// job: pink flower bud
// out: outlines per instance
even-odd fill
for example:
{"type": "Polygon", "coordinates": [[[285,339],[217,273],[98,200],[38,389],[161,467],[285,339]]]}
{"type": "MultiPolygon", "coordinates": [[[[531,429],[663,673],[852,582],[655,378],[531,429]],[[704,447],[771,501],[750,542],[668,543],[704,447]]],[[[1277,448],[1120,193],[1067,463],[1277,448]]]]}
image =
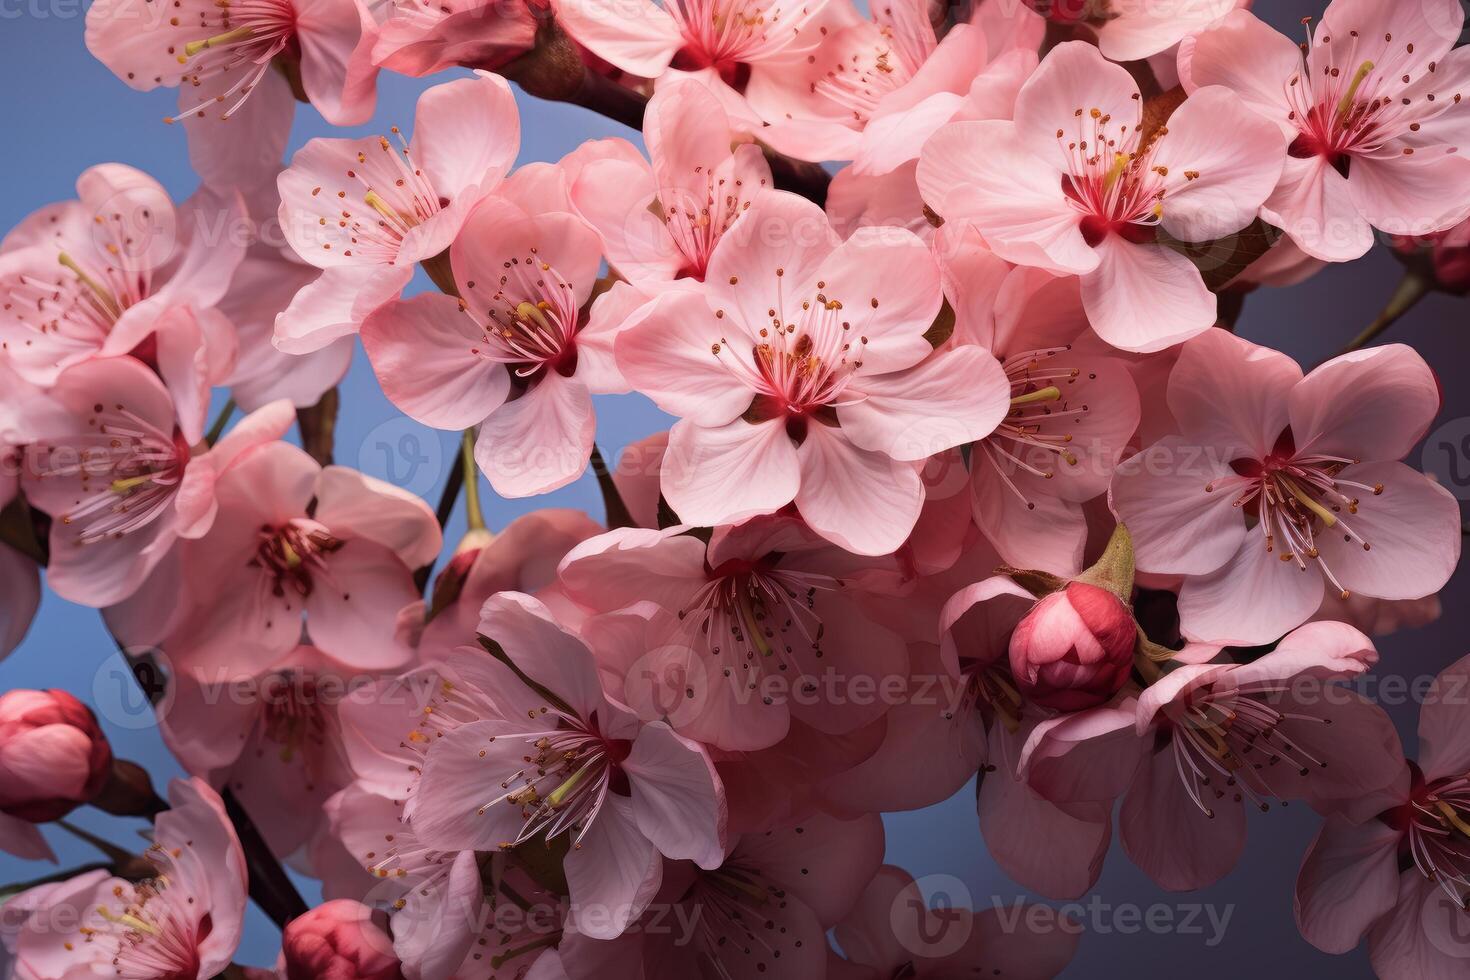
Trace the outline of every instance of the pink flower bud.
{"type": "Polygon", "coordinates": [[[326,902],[289,923],[283,932],[280,974],[287,980],[402,980],[400,964],[388,935],[372,921],[370,909],[356,901],[343,899],[326,902]]]}
{"type": "Polygon", "coordinates": [[[91,710],[65,691],[17,689],[0,696],[0,812],[37,824],[61,818],[78,806],[91,800],[101,791],[112,768],[112,751],[91,710]]]}
{"type": "Polygon", "coordinates": [[[1131,670],[1136,640],[1136,627],[1130,611],[1111,591],[1079,582],[1071,582],[1063,589],[1041,599],[1015,628],[1009,646],[1009,661],[1019,689],[1032,703],[1062,711],[1079,711],[1105,702],[1123,686],[1131,670]]]}

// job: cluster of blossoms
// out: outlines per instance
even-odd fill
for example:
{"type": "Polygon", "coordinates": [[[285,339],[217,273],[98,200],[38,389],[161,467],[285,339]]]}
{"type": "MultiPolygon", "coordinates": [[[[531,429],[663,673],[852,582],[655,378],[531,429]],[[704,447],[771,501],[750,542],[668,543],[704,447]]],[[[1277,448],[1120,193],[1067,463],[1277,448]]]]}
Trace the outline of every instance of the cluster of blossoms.
{"type": "Polygon", "coordinates": [[[20,891],[4,904],[0,975],[20,980],[265,978],[355,980],[788,980],[1054,976],[1072,960],[1079,934],[1066,918],[928,907],[924,884],[885,862],[883,814],[939,804],[976,779],[983,845],[1010,879],[1051,900],[1086,895],[1117,832],[1129,860],[1165,890],[1203,889],[1230,872],[1244,851],[1247,811],[1301,801],[1324,821],[1296,881],[1300,932],[1327,953],[1366,945],[1385,979],[1463,976],[1470,887],[1470,657],[1446,669],[1424,706],[1418,759],[1408,760],[1388,716],[1352,685],[1379,660],[1372,637],[1431,619],[1461,554],[1461,511],[1449,491],[1403,462],[1441,411],[1436,375],[1410,346],[1361,344],[1311,370],[1233,332],[1244,296],[1365,255],[1382,233],[1411,269],[1401,308],[1431,289],[1470,290],[1470,70],[1457,0],[1333,0],[1298,44],[1234,0],[1179,3],[700,0],[96,0],[87,15],[87,48],[132,88],[174,87],[200,189],[181,205],[138,169],[104,162],[79,176],[76,199],[42,207],[0,240],[0,654],[21,643],[45,582],[63,599],[94,608],[154,691],[163,739],[188,775],[158,798],[143,771],[114,757],[92,712],[65,692],[17,690],[0,697],[0,848],[27,859],[52,856],[40,829],[84,805],[154,820],[151,849],[20,891]],[[441,507],[331,460],[337,394],[357,342],[392,405],[424,427],[462,434],[463,452],[441,507]],[[513,85],[639,126],[642,140],[592,139],[559,161],[516,165],[523,126],[513,85]],[[410,129],[306,142],[283,164],[296,102],[345,127],[370,119],[380,70],[419,76],[473,68],[423,91],[410,129]],[[480,477],[506,499],[551,494],[593,469],[607,504],[604,523],[569,509],[533,510],[492,534],[479,512],[480,477]],[[674,419],[608,471],[595,444],[598,409],[636,391],[674,419]],[[248,898],[284,927],[272,969],[234,966],[248,898]],[[470,530],[433,577],[461,480],[470,530]],[[321,880],[325,903],[308,910],[283,865],[321,880]]]}

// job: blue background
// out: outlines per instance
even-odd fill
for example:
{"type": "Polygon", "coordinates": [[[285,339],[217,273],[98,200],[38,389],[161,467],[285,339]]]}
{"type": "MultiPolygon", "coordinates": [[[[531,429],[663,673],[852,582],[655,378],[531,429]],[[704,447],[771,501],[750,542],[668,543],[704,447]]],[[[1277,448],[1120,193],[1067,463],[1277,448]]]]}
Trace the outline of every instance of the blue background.
{"type": "MultiPolygon", "coordinates": [[[[127,88],[85,51],[82,0],[0,0],[0,129],[7,145],[0,171],[0,231],[45,203],[74,197],[73,180],[86,166],[105,161],[125,162],[155,175],[180,202],[197,184],[188,164],[181,128],[160,122],[174,107],[173,91],[139,94],[127,88]]],[[[1333,958],[1313,950],[1298,936],[1291,914],[1295,872],[1317,822],[1305,808],[1291,807],[1253,816],[1248,851],[1235,872],[1213,888],[1189,895],[1165,894],[1131,866],[1115,842],[1096,892],[1101,911],[1083,913],[1091,929],[1066,977],[1108,977],[1143,967],[1147,975],[1187,970],[1193,979],[1236,977],[1245,967],[1261,977],[1371,977],[1363,952],[1333,958]],[[1209,947],[1211,929],[1149,931],[1127,909],[1163,908],[1178,923],[1203,903],[1231,916],[1222,941],[1209,947]]],[[[160,785],[179,770],[136,705],[126,704],[127,678],[96,612],[47,595],[28,639],[0,668],[0,687],[61,687],[98,706],[117,755],[146,764],[160,785]]],[[[1363,260],[1329,269],[1300,287],[1251,295],[1238,330],[1249,339],[1277,347],[1309,366],[1329,356],[1358,332],[1388,300],[1400,269],[1381,249],[1363,260]]],[[[457,438],[408,423],[385,401],[360,351],[343,389],[336,461],[384,478],[408,481],[433,504],[457,447],[457,438]],[[420,440],[413,456],[429,458],[416,473],[398,447],[405,434],[420,440]]],[[[992,865],[977,831],[972,785],[941,806],[887,818],[890,860],[918,876],[943,873],[963,880],[977,908],[1009,903],[1026,894],[992,865]]],[[[1446,398],[1440,427],[1422,449],[1425,468],[1439,472],[1462,499],[1470,498],[1470,480],[1451,468],[1470,469],[1462,439],[1470,436],[1470,390],[1460,374],[1470,350],[1463,301],[1434,295],[1395,329],[1390,338],[1414,344],[1440,373],[1446,398]]],[[[1432,626],[1382,640],[1380,673],[1415,678],[1433,674],[1466,653],[1470,631],[1469,574],[1462,568],[1445,591],[1445,616],[1432,626]]],[[[631,133],[575,107],[540,102],[518,93],[524,119],[520,162],[557,159],[584,139],[631,133]]],[[[664,417],[639,396],[601,399],[598,440],[609,459],[623,446],[668,425],[664,417]]],[[[488,520],[494,529],[520,514],[545,506],[578,506],[601,518],[601,500],[590,477],[545,498],[505,502],[482,486],[488,520]]],[[[383,74],[375,121],[347,135],[375,134],[390,125],[410,126],[417,93],[440,78],[419,80],[383,74]]],[[[278,936],[253,906],[238,961],[262,966],[275,960],[278,936]]],[[[1294,0],[1257,0],[1256,11],[1292,37],[1299,36],[1301,16],[1320,14],[1320,5],[1294,0]]],[[[118,842],[129,843],[142,825],[83,810],[75,821],[118,842]]],[[[46,832],[66,867],[97,859],[91,849],[48,827],[46,832]]],[[[338,134],[308,107],[299,107],[291,149],[318,135],[338,134]]],[[[54,869],[0,855],[0,882],[27,880],[54,869]]],[[[1387,705],[1412,748],[1417,704],[1387,705]]],[[[464,527],[458,512],[446,535],[451,548],[464,527]]]]}

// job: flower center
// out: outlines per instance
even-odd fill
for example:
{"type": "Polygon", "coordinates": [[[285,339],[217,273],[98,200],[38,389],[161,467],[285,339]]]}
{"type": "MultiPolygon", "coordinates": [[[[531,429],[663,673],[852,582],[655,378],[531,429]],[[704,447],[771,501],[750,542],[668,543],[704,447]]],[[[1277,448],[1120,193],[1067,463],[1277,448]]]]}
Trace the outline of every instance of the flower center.
{"type": "Polygon", "coordinates": [[[304,600],[313,593],[317,577],[327,574],[326,557],[342,547],[342,542],[332,536],[324,526],[308,519],[297,519],[279,527],[263,526],[259,532],[259,544],[251,564],[264,570],[272,595],[279,597],[294,596],[304,600]]]}
{"type": "Polygon", "coordinates": [[[764,178],[757,187],[747,189],[742,180],[718,176],[712,168],[702,167],[696,173],[706,178],[703,196],[687,185],[660,188],[659,197],[650,209],[663,220],[670,235],[686,261],[678,276],[703,281],[710,257],[721,238],[735,220],[750,207],[750,195],[767,185],[764,178]]]}
{"type": "MultiPolygon", "coordinates": [[[[1153,162],[1156,147],[1167,137],[1167,128],[1160,127],[1144,146],[1142,128],[1115,121],[1097,107],[1075,109],[1075,126],[1071,133],[1060,127],[1055,136],[1069,167],[1061,182],[1070,205],[1081,215],[1080,230],[1088,244],[1095,247],[1112,233],[1137,243],[1153,242],[1162,214],[1169,168],[1153,162]]],[[[1200,171],[1186,170],[1182,176],[1189,182],[1200,178],[1200,171]]]]}
{"type": "Polygon", "coordinates": [[[1383,819],[1404,831],[1405,857],[1429,880],[1438,884],[1458,907],[1465,909],[1470,898],[1470,773],[1438,780],[1427,785],[1418,766],[1412,765],[1413,787],[1411,801],[1398,810],[1383,815],[1383,819]]]}
{"type": "MultiPolygon", "coordinates": [[[[1066,346],[1029,351],[1006,357],[1003,366],[1011,387],[1011,408],[995,433],[978,443],[977,448],[986,453],[1006,487],[1034,510],[1036,505],[1009,475],[1019,470],[1044,479],[1053,479],[1058,461],[1074,468],[1080,461],[1070,447],[1074,435],[1066,431],[1090,413],[1089,404],[1069,399],[1062,388],[1072,386],[1081,376],[1080,369],[1054,363],[1054,358],[1071,350],[1066,346]]],[[[1087,381],[1095,380],[1097,375],[1089,373],[1087,381]]]]}
{"type": "MultiPolygon", "coordinates": [[[[462,311],[475,320],[482,333],[482,344],[470,350],[479,357],[505,364],[515,378],[529,380],[544,370],[554,370],[566,377],[574,374],[577,365],[576,336],[581,324],[574,285],[538,256],[539,248],[531,247],[525,256],[511,258],[503,263],[504,270],[489,303],[476,309],[473,296],[462,304],[462,311]]],[[[475,291],[476,283],[467,282],[467,291],[475,291]]]]}
{"type": "Polygon", "coordinates": [[[286,670],[272,677],[266,688],[262,731],[265,738],[279,746],[280,762],[290,764],[299,754],[308,767],[326,745],[327,724],[315,677],[286,670]]]}
{"type": "MultiPolygon", "coordinates": [[[[855,330],[841,300],[827,296],[825,282],[818,281],[812,298],[801,300],[797,309],[788,312],[778,306],[768,309],[769,322],[756,330],[758,341],[752,345],[748,359],[724,337],[710,349],[726,370],[752,390],[754,397],[746,421],[758,422],[785,415],[791,437],[799,442],[804,436],[808,417],[825,423],[833,421],[830,410],[841,406],[844,391],[862,365],[862,355],[869,338],[855,330]]],[[[780,296],[784,270],[778,268],[775,295],[780,296]]],[[[875,310],[880,304],[876,296],[869,301],[875,310]]],[[[739,285],[738,277],[731,277],[730,285],[739,285]]],[[[722,319],[726,313],[720,309],[715,315],[722,319]]]]}
{"type": "MultiPolygon", "coordinates": [[[[320,215],[319,224],[330,228],[335,221],[337,243],[325,242],[322,249],[330,251],[337,246],[345,256],[358,256],[377,263],[394,264],[405,238],[412,229],[436,215],[451,202],[438,194],[426,174],[414,162],[410,148],[397,126],[390,129],[398,144],[396,149],[387,137],[378,136],[378,151],[358,152],[356,166],[346,171],[345,176],[363,187],[362,200],[371,210],[371,214],[355,212],[344,205],[338,215],[320,215]]],[[[348,190],[337,190],[338,201],[348,202],[348,190]]],[[[312,193],[316,197],[322,191],[318,186],[312,193]]]]}
{"type": "Polygon", "coordinates": [[[1278,729],[1287,720],[1328,724],[1325,720],[1304,714],[1283,713],[1264,700],[1274,689],[1244,690],[1207,688],[1166,709],[1165,728],[1170,732],[1177,773],[1189,797],[1207,817],[1214,818],[1213,804],[1229,795],[1236,803],[1246,799],[1263,811],[1269,810],[1268,798],[1276,795],[1270,787],[1271,768],[1285,764],[1304,776],[1327,765],[1278,729]]]}
{"type": "Polygon", "coordinates": [[[82,499],[59,517],[63,524],[79,526],[79,542],[85,546],[110,538],[120,538],[144,528],[166,512],[175,495],[192,452],[177,428],[171,434],[160,431],[121,405],[108,406],[94,404],[87,434],[65,447],[45,446],[45,456],[36,462],[38,478],[77,478],[82,499]]]}
{"type": "Polygon", "coordinates": [[[1231,464],[1237,475],[1207,483],[1206,493],[1226,489],[1239,491],[1233,504],[1255,517],[1267,551],[1277,554],[1282,562],[1294,562],[1305,572],[1311,559],[1344,600],[1350,596],[1321,554],[1319,543],[1324,532],[1341,533],[1345,541],[1355,543],[1368,552],[1372,545],[1353,529],[1347,518],[1358,513],[1363,494],[1373,497],[1383,495],[1384,484],[1369,485],[1340,478],[1341,471],[1358,460],[1315,454],[1296,454],[1292,432],[1287,428],[1266,460],[1241,459],[1231,464]]]}
{"type": "Polygon", "coordinates": [[[180,85],[199,86],[203,81],[225,75],[239,74],[225,91],[169,118],[169,122],[203,114],[206,109],[219,104],[228,104],[219,117],[226,118],[238,110],[278,55],[288,52],[295,39],[295,13],[289,0],[219,0],[213,5],[201,8],[187,26],[174,17],[172,23],[195,34],[196,38],[181,45],[169,44],[168,51],[186,70],[180,85]]]}
{"type": "Polygon", "coordinates": [[[738,67],[773,55],[786,47],[809,16],[807,9],[798,7],[788,14],[778,0],[665,0],[665,10],[675,22],[684,40],[684,46],[676,56],[674,66],[691,70],[708,67],[717,68],[728,83],[735,84],[738,67]]]}
{"type": "Polygon", "coordinates": [[[576,717],[545,707],[540,713],[563,723],[555,729],[527,735],[499,736],[525,741],[524,766],[499,781],[501,794],[479,807],[478,813],[482,815],[493,806],[510,806],[520,809],[523,824],[515,840],[500,842],[501,849],[509,849],[536,837],[549,841],[565,832],[572,832],[572,845],[577,848],[597,817],[609,793],[627,796],[629,789],[626,775],[618,767],[631,751],[631,742],[608,739],[576,717]]]}
{"type": "MultiPolygon", "coordinates": [[[[1349,31],[1347,37],[1314,36],[1310,18],[1303,19],[1308,38],[1303,47],[1303,67],[1286,82],[1285,93],[1289,108],[1288,119],[1299,133],[1289,149],[1293,158],[1323,157],[1346,176],[1353,156],[1373,153],[1392,140],[1420,130],[1422,123],[1461,101],[1460,93],[1433,92],[1437,64],[1427,61],[1417,78],[1414,73],[1416,64],[1401,72],[1392,71],[1374,61],[1358,30],[1349,31]]],[[[1408,56],[1415,52],[1414,40],[1385,34],[1384,45],[1401,45],[1408,56]]],[[[1405,145],[1400,152],[1411,156],[1416,149],[1405,145]]]]}
{"type": "MultiPolygon", "coordinates": [[[[117,977],[127,980],[195,980],[200,966],[198,945],[211,932],[212,922],[207,914],[197,923],[176,906],[178,901],[168,894],[169,879],[162,875],[132,886],[117,886],[113,892],[116,905],[99,905],[95,910],[97,917],[93,925],[79,927],[82,946],[99,945],[114,952],[111,963],[117,977]]],[[[67,940],[63,947],[69,952],[75,951],[77,944],[67,940]]],[[[185,902],[194,903],[193,896],[183,896],[185,902]]]]}
{"type": "MultiPolygon", "coordinates": [[[[677,614],[683,631],[681,639],[690,649],[702,652],[734,690],[758,691],[762,678],[771,672],[806,677],[825,656],[823,641],[825,626],[819,606],[820,594],[840,589],[841,581],[821,574],[782,568],[768,559],[758,562],[732,562],[711,571],[708,581],[677,614]]],[[[768,694],[764,703],[773,703],[768,694]]]]}
{"type": "Polygon", "coordinates": [[[836,61],[814,85],[814,91],[849,111],[857,124],[865,126],[885,96],[909,82],[932,53],[935,43],[933,33],[925,36],[905,18],[878,26],[877,35],[871,46],[836,61]]]}

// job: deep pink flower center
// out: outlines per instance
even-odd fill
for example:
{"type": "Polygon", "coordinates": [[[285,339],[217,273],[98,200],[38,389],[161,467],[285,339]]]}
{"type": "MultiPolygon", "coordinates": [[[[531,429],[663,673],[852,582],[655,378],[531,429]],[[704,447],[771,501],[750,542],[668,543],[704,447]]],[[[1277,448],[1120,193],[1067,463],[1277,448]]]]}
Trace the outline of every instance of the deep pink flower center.
{"type": "Polygon", "coordinates": [[[576,339],[581,324],[575,285],[563,277],[556,268],[540,258],[539,249],[533,246],[523,255],[507,259],[487,303],[484,299],[484,283],[465,282],[466,295],[461,309],[476,322],[482,332],[481,343],[470,350],[476,356],[506,365],[515,381],[528,385],[548,370],[570,378],[576,371],[578,360],[576,339]]]}
{"type": "Polygon", "coordinates": [[[291,521],[279,527],[265,525],[259,530],[257,550],[250,564],[263,570],[272,595],[277,597],[308,598],[316,588],[317,580],[327,574],[327,558],[342,547],[342,542],[331,535],[326,528],[313,521],[303,519],[291,521]]]}
{"type": "Polygon", "coordinates": [[[1408,803],[1382,814],[1379,818],[1403,834],[1400,844],[1401,866],[1416,867],[1428,879],[1438,883],[1452,900],[1463,909],[1470,898],[1470,773],[1427,781],[1418,766],[1411,762],[1411,791],[1408,803]]]}
{"type": "Polygon", "coordinates": [[[187,72],[181,86],[196,86],[224,75],[230,81],[223,92],[179,113],[176,118],[186,118],[207,111],[216,116],[228,116],[238,111],[278,55],[299,57],[299,47],[296,42],[296,12],[290,0],[233,0],[197,10],[186,24],[179,24],[181,34],[187,29],[187,40],[170,41],[168,54],[184,65],[187,72]]]}
{"type": "MultiPolygon", "coordinates": [[[[1073,209],[1079,213],[1079,229],[1088,245],[1096,247],[1113,234],[1140,245],[1154,241],[1164,212],[1170,168],[1155,161],[1156,151],[1169,132],[1161,127],[1144,142],[1142,128],[1117,120],[1097,108],[1078,107],[1074,112],[1075,125],[1056,130],[1057,144],[1068,165],[1062,179],[1062,189],[1073,209]]],[[[1202,176],[1198,170],[1187,170],[1176,176],[1192,182],[1202,176]]]]}

